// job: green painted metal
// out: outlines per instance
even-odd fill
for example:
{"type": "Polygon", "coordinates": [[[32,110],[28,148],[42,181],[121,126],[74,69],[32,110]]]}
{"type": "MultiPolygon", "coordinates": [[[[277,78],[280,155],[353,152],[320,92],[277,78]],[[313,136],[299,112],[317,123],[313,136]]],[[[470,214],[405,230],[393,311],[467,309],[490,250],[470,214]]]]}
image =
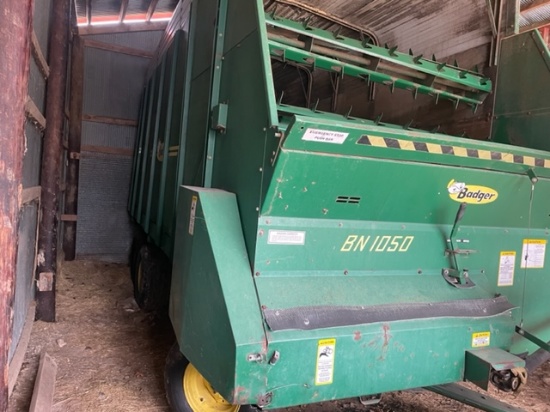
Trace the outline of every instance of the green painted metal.
{"type": "MultiPolygon", "coordinates": [[[[227,11],[227,4],[229,0],[221,0],[219,4],[219,11],[217,17],[217,27],[215,32],[214,41],[213,60],[212,64],[213,70],[213,75],[210,87],[210,111],[212,117],[216,108],[219,107],[220,100],[220,87],[223,65],[223,50],[225,38],[227,11]]],[[[220,131],[207,126],[206,135],[208,136],[205,151],[205,170],[204,187],[211,187],[212,181],[212,176],[214,164],[215,144],[218,134],[220,131]]]]}
{"type": "Polygon", "coordinates": [[[163,219],[164,209],[163,204],[167,202],[166,195],[166,185],[174,182],[167,182],[167,177],[170,153],[170,140],[172,124],[173,104],[176,89],[174,86],[177,73],[177,69],[179,46],[181,35],[176,35],[172,44],[166,55],[166,70],[169,74],[165,76],[163,88],[167,91],[166,95],[166,99],[161,108],[159,115],[161,126],[159,130],[159,140],[156,159],[161,164],[156,169],[156,174],[153,179],[154,186],[151,198],[151,217],[153,230],[150,231],[150,236],[156,244],[162,245],[163,219]],[[162,119],[161,114],[165,116],[162,119]]]}
{"type": "Polygon", "coordinates": [[[149,168],[151,163],[149,159],[152,151],[152,129],[155,117],[155,112],[156,102],[158,98],[160,75],[159,71],[157,71],[151,80],[151,87],[150,96],[148,104],[147,120],[142,141],[143,143],[139,151],[141,158],[139,163],[140,167],[137,196],[137,204],[133,216],[136,221],[145,229],[144,213],[143,206],[146,199],[145,190],[149,186],[148,182],[150,178],[149,173],[149,168]]]}
{"type": "Polygon", "coordinates": [[[380,72],[356,65],[345,63],[337,59],[325,57],[274,41],[269,41],[270,54],[274,57],[279,58],[283,61],[292,61],[298,63],[308,62],[312,67],[336,73],[342,76],[349,76],[361,78],[371,82],[383,84],[400,89],[410,90],[411,92],[429,95],[436,95],[440,98],[477,105],[482,103],[483,98],[475,96],[469,97],[436,89],[428,85],[422,85],[421,83],[403,79],[397,79],[390,74],[380,72]]]}
{"type": "Polygon", "coordinates": [[[151,145],[149,149],[149,153],[150,159],[146,159],[149,163],[147,170],[149,175],[147,182],[146,190],[144,194],[144,219],[142,224],[146,233],[149,233],[152,221],[150,216],[156,216],[153,210],[157,204],[153,200],[154,189],[159,183],[156,179],[156,174],[158,170],[157,165],[157,160],[159,156],[159,135],[163,133],[164,123],[161,124],[163,103],[164,103],[164,95],[166,91],[164,85],[167,65],[166,64],[167,55],[163,56],[159,69],[160,73],[158,95],[156,102],[156,111],[154,115],[154,124],[152,134],[151,145]]]}
{"type": "MultiPolygon", "coordinates": [[[[279,34],[268,34],[271,56],[281,57],[283,61],[290,60],[335,72],[364,78],[371,81],[426,94],[432,94],[447,99],[469,103],[476,105],[482,102],[492,86],[490,80],[476,73],[430,60],[408,54],[397,52],[396,47],[390,48],[379,47],[364,41],[360,41],[344,37],[336,33],[332,33],[309,26],[307,22],[297,22],[266,14],[266,23],[270,26],[294,32],[298,37],[298,41],[279,34]],[[313,43],[318,41],[361,54],[370,58],[368,67],[344,63],[336,59],[305,51],[291,46],[302,43],[306,49],[315,50],[313,43]],[[458,87],[469,92],[462,95],[443,92],[437,84],[458,87]],[[399,74],[415,78],[415,82],[398,78],[399,74]]],[[[320,50],[330,53],[324,45],[320,50]]]]}
{"type": "Polygon", "coordinates": [[[186,187],[181,189],[178,215],[188,217],[177,221],[174,261],[173,277],[171,289],[170,316],[181,350],[219,392],[233,403],[252,403],[251,392],[262,385],[264,373],[257,373],[257,369],[266,369],[265,364],[248,361],[248,353],[262,353],[266,344],[261,312],[258,305],[243,238],[241,224],[235,195],[224,191],[202,188],[186,187]]]}
{"type": "MultiPolygon", "coordinates": [[[[515,332],[519,324],[543,341],[550,341],[550,330],[543,305],[550,285],[548,243],[550,222],[546,200],[550,191],[550,154],[546,151],[500,143],[476,141],[277,103],[271,62],[281,60],[366,79],[477,106],[491,89],[491,83],[478,74],[358,41],[264,14],[262,0],[197,0],[192,3],[189,34],[164,57],[167,74],[160,67],[151,80],[144,102],[144,119],[136,162],[133,216],[173,261],[170,316],[181,350],[222,396],[234,404],[257,404],[268,409],[425,386],[430,388],[468,379],[467,358],[483,359],[483,373],[524,365],[512,353],[534,352],[536,345],[515,332]],[[475,287],[449,283],[444,275],[450,271],[465,272],[475,287]],[[357,53],[372,62],[371,66],[357,62],[357,53]],[[161,161],[157,157],[158,141],[164,142],[161,161]],[[459,225],[454,225],[459,208],[464,212],[459,225]]],[[[485,410],[506,410],[487,401],[485,410]]]]}
{"type": "Polygon", "coordinates": [[[550,87],[550,52],[538,30],[527,32],[506,38],[502,42],[497,81],[498,85],[494,109],[494,121],[492,131],[492,140],[527,147],[550,151],[550,141],[546,137],[547,132],[550,128],[550,98],[547,91],[550,87]]]}
{"type": "Polygon", "coordinates": [[[143,131],[147,118],[145,114],[145,110],[147,103],[149,91],[148,85],[146,85],[140,102],[138,122],[138,126],[136,134],[136,138],[132,160],[132,169],[130,190],[128,200],[127,209],[130,214],[133,214],[136,196],[137,192],[136,188],[137,184],[138,174],[140,170],[139,162],[141,161],[140,152],[140,142],[142,138],[143,131]]]}

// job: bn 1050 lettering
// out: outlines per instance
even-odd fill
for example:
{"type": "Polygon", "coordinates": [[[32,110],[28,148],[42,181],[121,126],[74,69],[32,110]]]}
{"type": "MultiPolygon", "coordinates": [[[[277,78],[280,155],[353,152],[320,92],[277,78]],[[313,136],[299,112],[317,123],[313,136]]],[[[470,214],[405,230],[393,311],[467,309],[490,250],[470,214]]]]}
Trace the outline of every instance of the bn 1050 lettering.
{"type": "Polygon", "coordinates": [[[349,235],[342,245],[340,251],[343,252],[361,252],[365,251],[372,252],[407,252],[414,241],[414,236],[399,236],[385,235],[371,236],[349,235]]]}

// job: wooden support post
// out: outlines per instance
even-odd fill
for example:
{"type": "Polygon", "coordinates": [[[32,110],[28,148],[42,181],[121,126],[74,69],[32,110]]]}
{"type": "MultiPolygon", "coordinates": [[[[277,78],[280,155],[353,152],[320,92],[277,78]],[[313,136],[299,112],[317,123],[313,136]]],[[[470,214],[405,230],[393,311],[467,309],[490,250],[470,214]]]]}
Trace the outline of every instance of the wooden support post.
{"type": "Polygon", "coordinates": [[[60,164],[62,150],[67,64],[67,55],[69,35],[70,9],[70,0],[60,0],[53,3],[52,18],[50,37],[50,52],[49,56],[50,74],[47,85],[46,104],[46,128],[44,136],[41,177],[42,197],[41,195],[42,215],[39,232],[36,303],[36,319],[51,322],[55,321],[55,280],[57,252],[57,222],[60,164]]]}
{"type": "Polygon", "coordinates": [[[13,314],[12,309],[16,270],[18,234],[19,193],[22,176],[22,165],[24,149],[25,104],[27,96],[30,52],[30,42],[32,7],[33,2],[29,0],[1,0],[0,5],[0,42],[2,49],[2,66],[0,72],[0,82],[2,89],[0,96],[0,249],[0,412],[8,409],[8,353],[11,343],[13,314]]]}
{"type": "MultiPolygon", "coordinates": [[[[72,43],[71,60],[70,98],[69,109],[69,132],[68,139],[66,184],[65,199],[65,214],[70,215],[77,215],[79,165],[80,157],[73,154],[80,153],[81,140],[83,101],[83,81],[84,71],[83,42],[80,36],[74,34],[72,43]]],[[[77,223],[75,219],[74,221],[65,221],[64,225],[63,240],[63,248],[66,261],[71,261],[75,259],[76,251],[76,227],[77,223]]]]}

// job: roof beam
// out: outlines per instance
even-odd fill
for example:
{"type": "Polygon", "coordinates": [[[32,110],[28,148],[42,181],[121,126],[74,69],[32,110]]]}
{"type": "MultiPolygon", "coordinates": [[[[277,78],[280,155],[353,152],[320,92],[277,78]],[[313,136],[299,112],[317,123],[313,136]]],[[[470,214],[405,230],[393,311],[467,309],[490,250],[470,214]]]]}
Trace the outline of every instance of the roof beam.
{"type": "Polygon", "coordinates": [[[159,0],[151,0],[149,6],[146,17],[146,21],[149,22],[151,19],[154,13],[157,6],[159,0]]]}
{"type": "Polygon", "coordinates": [[[88,25],[90,25],[92,20],[92,11],[91,0],[86,0],[86,21],[88,25]]]}
{"type": "Polygon", "coordinates": [[[79,35],[84,36],[98,34],[119,33],[130,32],[153,31],[163,31],[167,28],[168,21],[156,21],[154,22],[130,23],[125,23],[109,25],[78,26],[79,35]]]}
{"type": "Polygon", "coordinates": [[[152,58],[153,54],[149,51],[137,49],[125,46],[93,40],[89,39],[84,39],[84,46],[113,52],[120,53],[133,56],[147,58],[152,58]]]}
{"type": "Polygon", "coordinates": [[[550,5],[550,0],[534,0],[533,2],[527,5],[520,10],[522,14],[545,6],[550,5]]]}
{"type": "Polygon", "coordinates": [[[121,5],[119,15],[119,23],[123,23],[127,11],[129,0],[121,0],[121,5]]]}

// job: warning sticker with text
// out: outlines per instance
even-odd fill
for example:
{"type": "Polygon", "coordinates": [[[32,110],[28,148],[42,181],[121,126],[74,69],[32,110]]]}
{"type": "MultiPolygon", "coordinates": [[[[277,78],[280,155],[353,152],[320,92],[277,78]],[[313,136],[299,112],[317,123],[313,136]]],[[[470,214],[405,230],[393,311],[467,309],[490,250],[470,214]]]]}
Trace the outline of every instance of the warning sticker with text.
{"type": "Polygon", "coordinates": [[[545,253],[547,241],[546,239],[523,239],[523,246],[521,264],[521,268],[544,268],[545,253]]]}
{"type": "Polygon", "coordinates": [[[472,336],[472,347],[476,348],[477,347],[482,347],[489,346],[490,344],[490,333],[488,330],[487,332],[483,332],[473,333],[472,336]]]}
{"type": "Polygon", "coordinates": [[[316,366],[315,385],[324,385],[331,384],[333,381],[335,350],[336,339],[323,339],[318,341],[317,355],[316,366]]]}
{"type": "Polygon", "coordinates": [[[302,140],[319,142],[328,143],[341,144],[345,141],[349,134],[350,133],[346,133],[319,129],[308,128],[304,134],[302,140]]]}
{"type": "Polygon", "coordinates": [[[515,261],[516,257],[516,251],[501,251],[500,254],[499,266],[498,277],[498,286],[512,286],[514,282],[515,261]]]}

